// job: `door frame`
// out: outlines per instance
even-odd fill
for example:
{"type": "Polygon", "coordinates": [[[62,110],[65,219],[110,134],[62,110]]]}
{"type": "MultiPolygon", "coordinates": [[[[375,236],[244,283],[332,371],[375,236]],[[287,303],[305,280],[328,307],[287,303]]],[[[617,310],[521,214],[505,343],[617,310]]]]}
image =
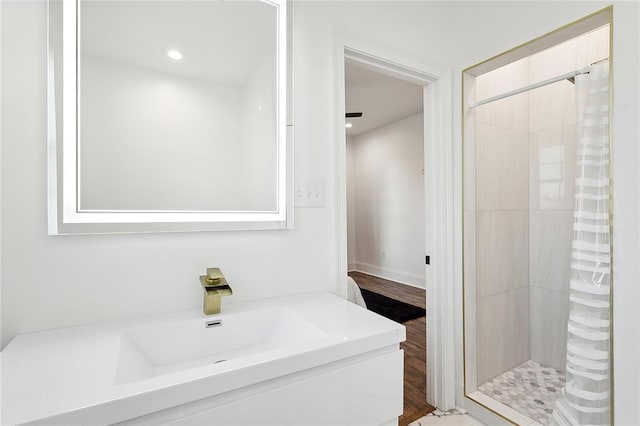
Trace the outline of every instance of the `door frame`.
{"type": "Polygon", "coordinates": [[[429,404],[443,410],[455,409],[456,397],[455,368],[455,305],[454,300],[455,278],[454,174],[453,139],[453,70],[425,62],[420,59],[410,58],[334,33],[333,70],[334,89],[335,157],[334,177],[336,200],[335,236],[336,240],[336,293],[345,299],[347,295],[347,215],[346,182],[346,134],[344,126],[345,108],[345,57],[373,67],[379,72],[419,84],[424,86],[424,154],[425,178],[425,254],[430,256],[431,264],[426,266],[427,319],[427,363],[426,368],[427,380],[426,397],[429,404]]]}

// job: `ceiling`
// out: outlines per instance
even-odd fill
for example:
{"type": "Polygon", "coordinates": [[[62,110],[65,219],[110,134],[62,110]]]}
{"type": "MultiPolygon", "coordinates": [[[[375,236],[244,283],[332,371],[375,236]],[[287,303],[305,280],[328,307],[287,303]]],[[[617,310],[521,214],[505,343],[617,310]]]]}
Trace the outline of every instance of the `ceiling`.
{"type": "Polygon", "coordinates": [[[363,112],[363,118],[348,119],[352,124],[351,128],[346,129],[347,135],[354,136],[416,114],[423,112],[423,87],[417,84],[394,78],[375,71],[369,66],[349,59],[345,59],[346,107],[346,112],[363,112]]]}
{"type": "Polygon", "coordinates": [[[82,0],[80,4],[80,47],[82,55],[92,55],[126,64],[138,66],[157,71],[201,79],[223,84],[241,85],[266,57],[276,58],[272,55],[277,49],[277,8],[267,3],[256,0],[228,1],[172,0],[137,0],[123,1],[101,0],[82,0]],[[167,51],[173,49],[180,51],[184,58],[178,62],[167,57],[167,51]]]}

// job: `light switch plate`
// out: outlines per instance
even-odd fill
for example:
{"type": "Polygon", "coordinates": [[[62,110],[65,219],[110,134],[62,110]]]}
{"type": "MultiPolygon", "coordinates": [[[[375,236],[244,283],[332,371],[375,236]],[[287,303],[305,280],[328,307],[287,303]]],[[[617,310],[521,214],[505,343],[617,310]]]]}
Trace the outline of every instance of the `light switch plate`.
{"type": "Polygon", "coordinates": [[[313,182],[301,183],[295,185],[294,196],[294,207],[324,207],[324,181],[315,181],[313,182]]]}

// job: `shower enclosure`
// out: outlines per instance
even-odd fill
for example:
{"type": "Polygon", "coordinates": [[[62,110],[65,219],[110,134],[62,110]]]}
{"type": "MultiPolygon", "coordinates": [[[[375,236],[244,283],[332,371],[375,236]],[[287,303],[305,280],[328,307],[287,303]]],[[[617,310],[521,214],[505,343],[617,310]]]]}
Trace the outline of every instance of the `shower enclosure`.
{"type": "MultiPolygon", "coordinates": [[[[606,282],[596,283],[597,303],[608,311],[608,251],[579,253],[581,246],[575,240],[584,213],[576,213],[584,197],[595,204],[595,213],[588,213],[590,238],[595,230],[605,234],[607,248],[609,223],[608,204],[608,92],[601,88],[606,103],[595,106],[604,118],[598,118],[598,130],[606,129],[606,140],[601,144],[604,154],[596,159],[583,156],[595,152],[583,130],[588,121],[577,106],[576,87],[609,67],[610,13],[606,10],[467,70],[464,74],[464,246],[465,392],[468,397],[517,424],[562,423],[564,418],[578,415],[562,413],[565,407],[582,404],[558,404],[559,400],[570,399],[573,387],[580,386],[581,375],[592,360],[576,360],[575,339],[582,339],[571,332],[571,321],[580,318],[580,298],[574,297],[576,268],[601,269],[606,282]],[[584,176],[586,166],[600,166],[605,162],[607,177],[584,176]],[[596,194],[586,194],[585,183],[596,186],[596,194]],[[604,263],[583,265],[584,258],[604,263]]],[[[598,379],[596,389],[574,391],[589,392],[588,411],[599,411],[601,419],[592,424],[607,424],[609,412],[608,353],[598,366],[606,365],[606,372],[588,373],[598,379]],[[591,394],[603,397],[591,405],[591,394]]],[[[596,324],[607,334],[597,345],[609,345],[608,317],[596,324]]]]}

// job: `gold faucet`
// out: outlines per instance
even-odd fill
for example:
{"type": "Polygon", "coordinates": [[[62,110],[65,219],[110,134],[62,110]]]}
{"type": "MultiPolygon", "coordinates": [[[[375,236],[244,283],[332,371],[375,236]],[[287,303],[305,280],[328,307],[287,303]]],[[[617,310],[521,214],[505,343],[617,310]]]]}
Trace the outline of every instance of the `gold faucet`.
{"type": "Polygon", "coordinates": [[[207,275],[201,275],[199,278],[204,291],[204,295],[203,312],[207,315],[220,313],[221,307],[221,297],[233,294],[232,290],[221,271],[219,268],[207,268],[207,275]]]}

